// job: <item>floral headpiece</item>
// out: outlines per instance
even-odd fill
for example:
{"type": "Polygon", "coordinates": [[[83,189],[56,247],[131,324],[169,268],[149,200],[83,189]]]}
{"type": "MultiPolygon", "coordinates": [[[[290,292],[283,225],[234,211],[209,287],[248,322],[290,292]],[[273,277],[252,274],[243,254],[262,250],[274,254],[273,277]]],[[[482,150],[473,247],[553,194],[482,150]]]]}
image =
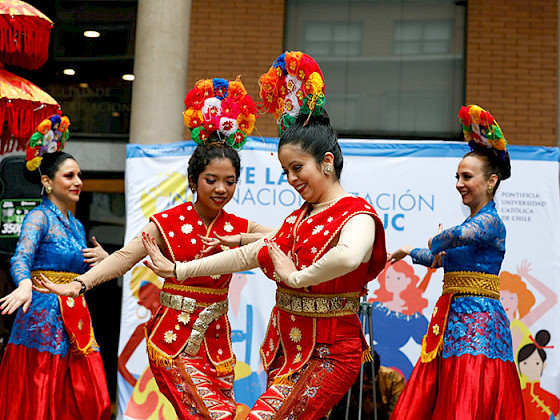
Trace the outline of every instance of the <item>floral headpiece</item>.
{"type": "Polygon", "coordinates": [[[467,107],[462,106],[459,112],[458,116],[463,126],[463,131],[465,139],[469,142],[469,146],[474,150],[483,147],[494,150],[498,157],[505,159],[507,142],[499,125],[489,112],[476,105],[468,105],[467,107]]]}
{"type": "Polygon", "coordinates": [[[30,138],[26,153],[26,166],[28,170],[33,171],[37,169],[40,165],[44,154],[63,150],[66,142],[69,136],[68,128],[70,124],[69,118],[65,116],[54,115],[41,122],[34,133],[30,138]]]}
{"type": "Polygon", "coordinates": [[[273,113],[279,126],[280,134],[295,121],[296,117],[301,113],[311,115],[320,115],[323,109],[325,98],[325,87],[324,78],[320,68],[316,61],[310,55],[297,51],[290,51],[282,54],[274,61],[269,71],[259,77],[260,95],[264,102],[264,111],[273,113]]]}
{"type": "Polygon", "coordinates": [[[234,82],[219,78],[201,80],[196,83],[195,87],[188,92],[185,98],[186,111],[183,113],[185,126],[190,129],[194,141],[200,145],[205,144],[213,132],[217,132],[221,139],[238,151],[245,144],[247,136],[252,132],[258,113],[255,103],[242,84],[239,75],[234,82]]]}

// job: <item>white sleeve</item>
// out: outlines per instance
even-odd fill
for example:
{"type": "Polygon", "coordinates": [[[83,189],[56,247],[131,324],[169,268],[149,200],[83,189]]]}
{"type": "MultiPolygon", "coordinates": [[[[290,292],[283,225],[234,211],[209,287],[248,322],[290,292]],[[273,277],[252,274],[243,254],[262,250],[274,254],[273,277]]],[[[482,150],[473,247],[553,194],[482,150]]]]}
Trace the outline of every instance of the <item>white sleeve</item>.
{"type": "Polygon", "coordinates": [[[291,287],[300,288],[316,285],[321,283],[344,275],[356,269],[362,263],[370,260],[375,238],[375,222],[372,216],[365,214],[358,214],[350,219],[341,229],[338,243],[313,264],[305,269],[291,273],[288,278],[285,284],[291,287]]]}
{"type": "Polygon", "coordinates": [[[259,267],[257,256],[260,249],[265,246],[264,239],[274,237],[278,230],[277,228],[260,239],[247,245],[232,249],[199,259],[183,263],[177,263],[176,268],[177,280],[183,280],[190,277],[208,276],[233,273],[259,267]]]}

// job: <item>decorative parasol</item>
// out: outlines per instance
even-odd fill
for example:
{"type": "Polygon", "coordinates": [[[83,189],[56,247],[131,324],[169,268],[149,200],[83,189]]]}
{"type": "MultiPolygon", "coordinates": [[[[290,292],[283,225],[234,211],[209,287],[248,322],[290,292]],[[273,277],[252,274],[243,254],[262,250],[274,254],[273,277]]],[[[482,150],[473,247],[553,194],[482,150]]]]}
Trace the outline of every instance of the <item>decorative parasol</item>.
{"type": "Polygon", "coordinates": [[[20,0],[0,0],[0,63],[7,64],[32,70],[39,68],[47,61],[48,57],[49,36],[53,23],[49,18],[34,7],[20,0]]]}
{"type": "Polygon", "coordinates": [[[1,141],[0,154],[16,150],[25,150],[27,143],[38,125],[46,118],[54,114],[61,114],[60,107],[52,97],[32,83],[3,69],[0,64],[0,135],[1,141]]]}

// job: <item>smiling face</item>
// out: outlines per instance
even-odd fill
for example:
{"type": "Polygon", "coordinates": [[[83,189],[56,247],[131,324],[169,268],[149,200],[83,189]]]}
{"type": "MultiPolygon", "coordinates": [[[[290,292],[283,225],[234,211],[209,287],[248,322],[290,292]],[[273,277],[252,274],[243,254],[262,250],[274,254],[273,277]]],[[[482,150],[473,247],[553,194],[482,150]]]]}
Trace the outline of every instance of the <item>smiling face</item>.
{"type": "Polygon", "coordinates": [[[500,290],[500,300],[508,318],[513,321],[516,310],[517,311],[519,302],[517,293],[511,292],[507,290],[500,290]]]}
{"type": "Polygon", "coordinates": [[[310,203],[319,203],[325,201],[324,198],[327,195],[330,184],[323,172],[321,167],[311,154],[306,153],[298,146],[288,144],[281,147],[278,153],[278,157],[283,169],[289,183],[301,196],[306,201],[310,203]]]}
{"type": "Polygon", "coordinates": [[[521,374],[526,376],[529,382],[536,382],[540,381],[545,364],[542,360],[537,350],[535,350],[529,357],[518,363],[519,370],[521,374]]]}
{"type": "Polygon", "coordinates": [[[460,163],[456,175],[456,187],[461,195],[463,203],[471,209],[471,215],[475,214],[490,201],[491,197],[488,193],[489,186],[493,188],[497,180],[497,176],[493,173],[488,180],[484,174],[483,159],[475,156],[466,156],[460,163]]]}
{"type": "Polygon", "coordinates": [[[197,195],[196,206],[197,210],[202,217],[206,217],[213,219],[219,212],[226,203],[230,201],[235,191],[236,185],[236,174],[235,169],[230,159],[226,158],[219,158],[211,160],[200,174],[196,183],[196,189],[197,195]]]}
{"type": "Polygon", "coordinates": [[[48,197],[56,206],[58,203],[66,207],[72,204],[78,202],[83,182],[81,178],[81,172],[79,166],[75,160],[71,159],[65,159],[62,163],[52,179],[51,179],[44,175],[42,179],[43,185],[52,187],[52,192],[48,194],[48,197]]]}

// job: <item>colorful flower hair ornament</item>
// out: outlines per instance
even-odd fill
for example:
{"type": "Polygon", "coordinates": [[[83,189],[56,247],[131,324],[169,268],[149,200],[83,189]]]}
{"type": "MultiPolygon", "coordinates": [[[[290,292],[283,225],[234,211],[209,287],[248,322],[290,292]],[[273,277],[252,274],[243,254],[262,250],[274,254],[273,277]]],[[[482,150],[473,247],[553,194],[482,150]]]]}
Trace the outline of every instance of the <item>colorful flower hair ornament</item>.
{"type": "Polygon", "coordinates": [[[295,121],[296,117],[301,113],[310,115],[320,115],[323,109],[325,100],[325,90],[324,77],[318,64],[310,55],[297,51],[290,51],[282,54],[274,61],[269,71],[259,77],[260,95],[264,102],[262,111],[273,113],[277,121],[281,133],[295,121]]]}
{"type": "Polygon", "coordinates": [[[26,166],[29,171],[34,171],[41,165],[42,157],[45,153],[50,153],[63,150],[66,142],[69,136],[69,132],[68,128],[70,124],[70,119],[66,116],[53,115],[40,123],[35,132],[30,138],[26,153],[26,166]]]}
{"type": "Polygon", "coordinates": [[[470,105],[466,106],[462,106],[459,112],[458,116],[463,126],[463,131],[465,139],[469,142],[469,146],[474,150],[478,149],[482,147],[493,149],[497,156],[504,160],[506,153],[507,142],[498,123],[489,112],[476,105],[470,105]]]}
{"type": "Polygon", "coordinates": [[[213,133],[217,134],[219,138],[237,150],[241,149],[245,143],[248,135],[252,132],[258,113],[255,103],[242,84],[239,75],[234,82],[219,78],[200,80],[187,94],[185,98],[186,109],[183,114],[185,126],[191,131],[192,138],[197,144],[202,145],[206,143],[213,133]]]}

